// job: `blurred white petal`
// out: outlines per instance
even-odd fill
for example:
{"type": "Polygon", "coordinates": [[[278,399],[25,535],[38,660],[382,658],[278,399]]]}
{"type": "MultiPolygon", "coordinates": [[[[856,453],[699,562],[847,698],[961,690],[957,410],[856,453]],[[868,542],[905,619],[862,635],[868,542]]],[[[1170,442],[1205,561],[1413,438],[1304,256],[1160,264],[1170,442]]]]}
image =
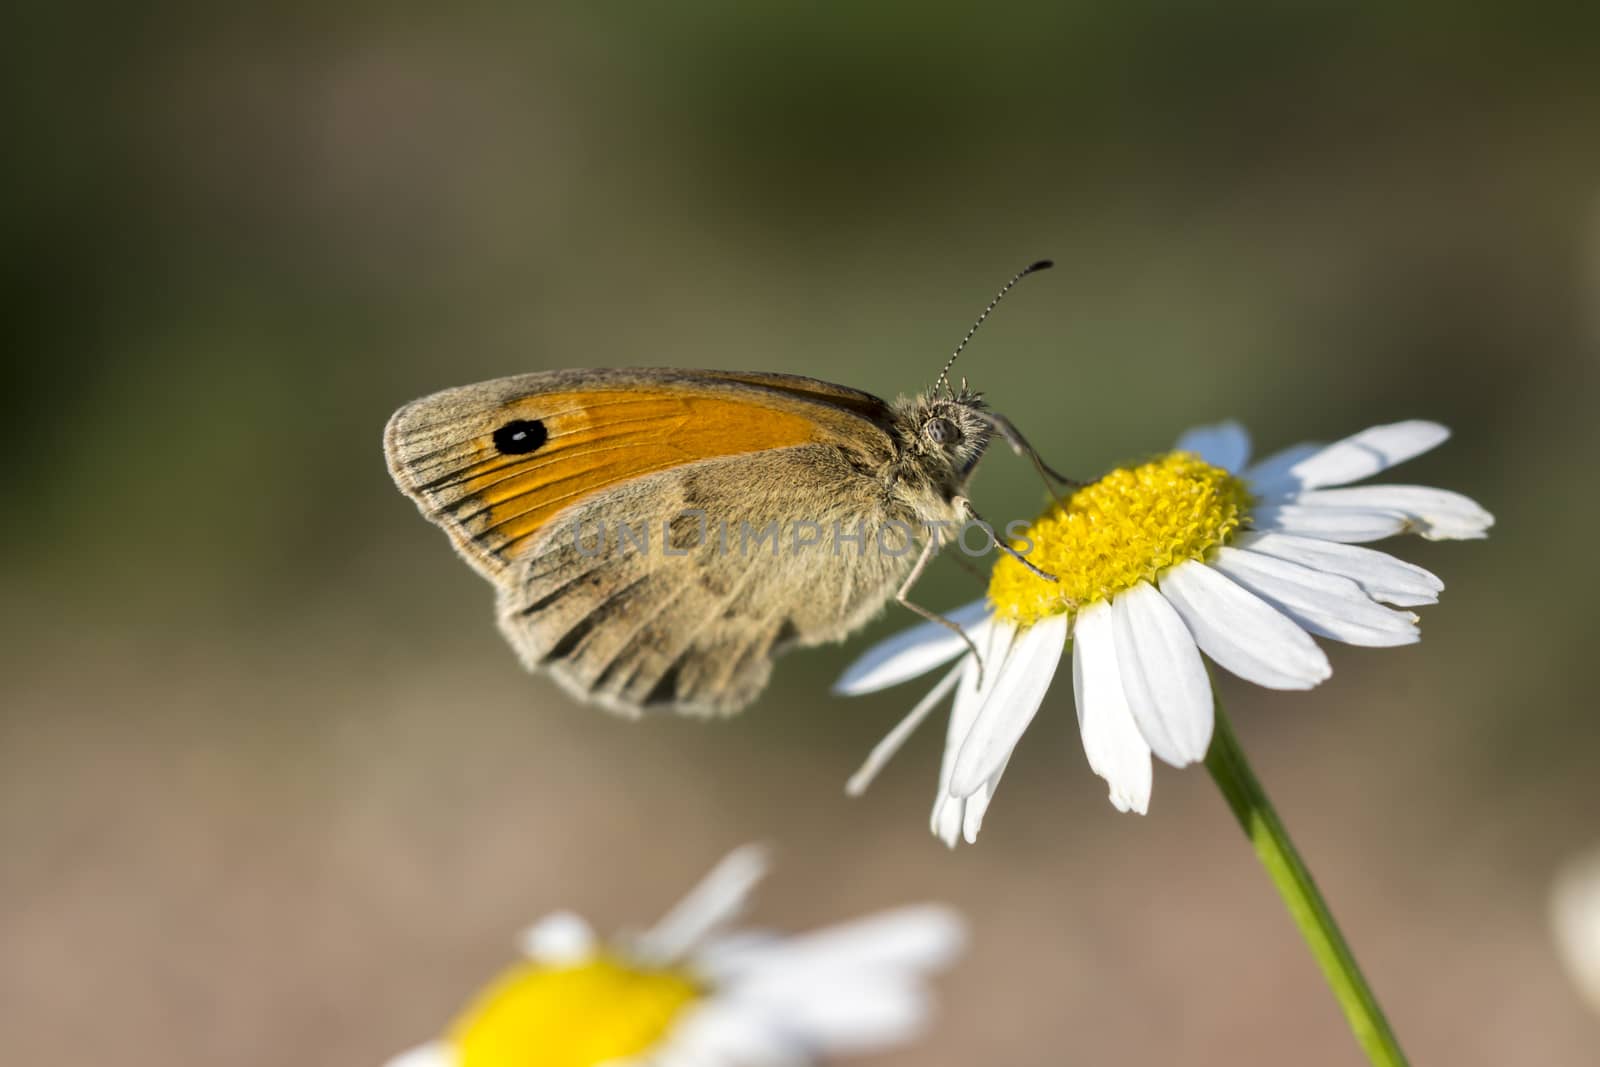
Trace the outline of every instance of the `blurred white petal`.
{"type": "Polygon", "coordinates": [[[1594,1010],[1600,1013],[1600,851],[1593,851],[1570,862],[1557,875],[1551,897],[1551,921],[1557,952],[1578,989],[1594,1010]]]}
{"type": "Polygon", "coordinates": [[[766,1013],[749,1010],[728,998],[716,998],[700,1002],[673,1025],[664,1049],[651,1051],[640,1067],[725,1067],[810,1067],[815,1062],[795,1035],[766,1013]]]}
{"type": "Polygon", "coordinates": [[[388,1060],[384,1067],[457,1067],[458,1057],[455,1048],[444,1042],[431,1042],[406,1051],[388,1060]]]}
{"type": "Polygon", "coordinates": [[[754,981],[783,984],[826,982],[837,976],[865,973],[918,972],[941,968],[953,961],[965,944],[965,925],[956,912],[936,904],[904,907],[793,937],[770,939],[744,953],[732,967],[725,967],[717,973],[727,980],[754,981]]]}
{"type": "Polygon", "coordinates": [[[562,911],[547,916],[525,930],[519,938],[519,945],[524,955],[537,962],[551,964],[566,964],[580,962],[593,954],[595,942],[594,932],[586,921],[572,912],[562,911]]]}
{"type": "Polygon", "coordinates": [[[694,965],[697,972],[717,981],[729,980],[741,973],[760,966],[774,947],[781,945],[785,939],[783,935],[773,930],[743,928],[710,937],[695,952],[694,965]]]}
{"type": "Polygon", "coordinates": [[[922,1032],[931,1010],[931,1000],[919,984],[909,981],[893,981],[871,976],[835,975],[827,985],[813,985],[803,990],[777,989],[754,985],[737,989],[728,994],[729,1007],[747,1016],[767,1019],[772,1032],[791,1036],[796,1044],[812,1055],[806,1062],[815,1062],[814,1056],[865,1052],[904,1042],[922,1032]]]}
{"type": "Polygon", "coordinates": [[[745,911],[750,893],[766,873],[768,862],[766,849],[748,844],[735,850],[726,857],[660,921],[639,939],[638,951],[643,955],[662,961],[680,960],[702,941],[739,917],[745,911]]]}

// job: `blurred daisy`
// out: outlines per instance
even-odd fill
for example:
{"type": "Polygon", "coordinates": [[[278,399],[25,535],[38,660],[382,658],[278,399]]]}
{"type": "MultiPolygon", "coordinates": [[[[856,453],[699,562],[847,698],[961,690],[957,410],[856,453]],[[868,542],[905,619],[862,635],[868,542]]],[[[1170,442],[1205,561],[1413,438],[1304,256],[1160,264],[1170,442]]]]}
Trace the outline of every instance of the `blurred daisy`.
{"type": "Polygon", "coordinates": [[[601,941],[581,918],[567,912],[549,916],[525,932],[520,942],[525,958],[490,984],[439,1039],[391,1059],[389,1067],[751,1067],[807,1065],[822,1055],[875,1049],[915,1036],[930,1013],[926,977],[952,960],[963,940],[962,924],[952,912],[932,906],[905,908],[795,938],[729,928],[767,867],[761,850],[748,846],[733,853],[661,921],[647,932],[601,941]]]}
{"type": "Polygon", "coordinates": [[[1449,436],[1443,425],[1411,421],[1372,428],[1329,446],[1300,445],[1250,465],[1248,435],[1232,422],[1186,433],[1172,452],[1139,466],[1116,470],[1041,515],[1016,547],[1060,582],[1047,583],[1007,556],[997,562],[986,599],[952,613],[982,652],[981,672],[961,639],[937,623],[918,626],[874,646],[841,677],[834,691],[852,695],[880,690],[961,658],[876,749],[848,787],[857,794],[936,705],[955,691],[932,828],[947,844],[974,840],[1013,749],[1039,707],[1069,643],[1080,731],[1090,767],[1108,781],[1110,800],[1120,810],[1146,812],[1152,785],[1151,754],[1179,767],[1204,759],[1214,725],[1213,695],[1202,654],[1243,679],[1274,689],[1309,689],[1327,678],[1332,669],[1312,634],[1356,645],[1391,646],[1418,641],[1417,616],[1404,609],[1436,602],[1444,583],[1422,568],[1355,544],[1410,532],[1434,540],[1484,537],[1493,517],[1469,498],[1443,490],[1402,484],[1341,488],[1436,447],[1449,436]]]}
{"type": "Polygon", "coordinates": [[[1596,1011],[1600,1011],[1600,850],[1595,850],[1570,862],[1557,874],[1551,898],[1551,920],[1557,951],[1581,994],[1596,1011]]]}

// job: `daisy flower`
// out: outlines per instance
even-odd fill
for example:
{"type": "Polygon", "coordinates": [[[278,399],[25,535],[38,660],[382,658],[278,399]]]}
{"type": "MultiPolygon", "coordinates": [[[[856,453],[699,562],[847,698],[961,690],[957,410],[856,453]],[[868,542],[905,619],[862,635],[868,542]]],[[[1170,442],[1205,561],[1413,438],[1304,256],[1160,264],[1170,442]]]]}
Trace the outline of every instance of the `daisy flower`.
{"type": "Polygon", "coordinates": [[[876,749],[849,786],[858,793],[919,723],[953,691],[954,700],[931,827],[948,845],[974,840],[1012,751],[1037,711],[1070,643],[1073,686],[1083,744],[1091,768],[1108,782],[1110,800],[1120,811],[1146,812],[1152,786],[1152,755],[1179,768],[1205,759],[1215,724],[1213,694],[1203,655],[1240,678],[1274,689],[1310,689],[1331,675],[1330,664],[1312,635],[1356,645],[1395,646],[1419,640],[1415,607],[1436,602],[1444,583],[1424,569],[1356,544],[1412,532],[1432,540],[1482,538],[1494,519],[1473,500],[1446,490],[1406,485],[1345,487],[1440,445],[1449,431],[1433,422],[1410,421],[1371,428],[1329,446],[1300,445],[1251,464],[1248,434],[1235,422],[1200,428],[1183,436],[1172,453],[1109,474],[1046,511],[1015,547],[1059,582],[1043,581],[1009,556],[996,563],[986,600],[951,613],[982,653],[982,670],[960,638],[944,627],[925,623],[874,646],[841,677],[834,691],[851,695],[879,690],[960,659],[876,749]]]}
{"type": "Polygon", "coordinates": [[[883,1047],[915,1036],[930,1013],[925,977],[950,962],[963,943],[963,925],[952,912],[933,906],[905,908],[797,937],[729,929],[767,868],[762,850],[748,846],[731,854],[649,931],[601,941],[578,915],[557,912],[534,925],[520,938],[524,959],[501,974],[460,1014],[442,1038],[393,1058],[387,1067],[801,1067],[821,1056],[883,1047]]]}

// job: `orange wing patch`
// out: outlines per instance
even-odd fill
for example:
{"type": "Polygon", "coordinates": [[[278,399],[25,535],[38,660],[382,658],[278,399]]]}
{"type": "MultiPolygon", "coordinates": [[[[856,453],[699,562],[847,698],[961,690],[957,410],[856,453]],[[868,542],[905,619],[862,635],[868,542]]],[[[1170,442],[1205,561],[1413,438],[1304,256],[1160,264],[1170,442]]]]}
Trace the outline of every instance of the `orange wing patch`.
{"type": "Polygon", "coordinates": [[[636,387],[628,389],[552,392],[523,397],[465,416],[473,425],[461,426],[463,413],[450,413],[436,425],[405,425],[409,455],[394,456],[396,475],[451,534],[465,555],[494,572],[504,566],[559,513],[594,494],[639,477],[703,460],[829,440],[833,435],[822,424],[804,414],[731,397],[636,387]],[[538,421],[547,439],[528,454],[504,454],[494,441],[495,430],[515,420],[538,421]]]}

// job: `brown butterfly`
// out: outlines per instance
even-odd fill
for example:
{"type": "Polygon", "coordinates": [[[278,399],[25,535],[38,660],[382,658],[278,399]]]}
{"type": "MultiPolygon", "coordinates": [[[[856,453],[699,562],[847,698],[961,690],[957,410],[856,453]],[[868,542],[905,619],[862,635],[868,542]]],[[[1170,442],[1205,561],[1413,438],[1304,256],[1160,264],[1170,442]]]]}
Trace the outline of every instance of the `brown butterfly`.
{"type": "Polygon", "coordinates": [[[967,483],[995,432],[1046,475],[1063,483],[1007,420],[987,409],[980,394],[949,386],[949,368],[994,307],[1020,278],[1051,265],[1042,260],[1016,275],[991,302],[949,359],[932,390],[890,403],[864,392],[805,377],[772,373],[652,368],[548,371],[450,389],[405,405],[389,419],[383,443],[392,477],[429,520],[443,527],[461,556],[497,588],[499,627],[530,669],[546,670],[575,696],[630,714],[656,706],[696,714],[731,714],[751,702],[767,683],[774,656],[788,648],[841,640],[877,614],[890,598],[961,633],[957,624],[910,602],[906,596],[937,550],[965,523],[981,523],[1000,550],[1017,554],[982,521],[965,496],[967,483]]]}

